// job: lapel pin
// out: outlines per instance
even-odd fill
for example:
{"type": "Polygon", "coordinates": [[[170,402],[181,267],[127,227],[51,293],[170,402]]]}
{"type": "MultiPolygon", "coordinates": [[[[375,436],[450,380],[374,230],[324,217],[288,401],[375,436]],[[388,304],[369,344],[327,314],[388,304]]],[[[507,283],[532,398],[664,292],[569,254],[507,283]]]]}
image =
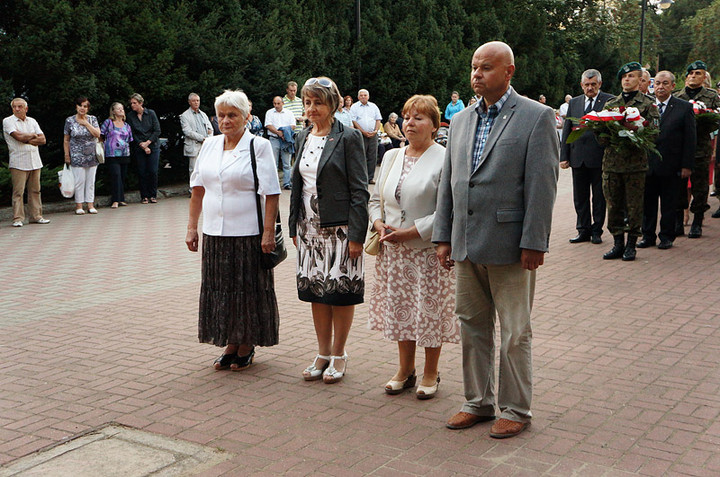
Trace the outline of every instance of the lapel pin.
{"type": "Polygon", "coordinates": [[[507,119],[507,115],[504,115],[503,118],[503,120],[507,119]]]}

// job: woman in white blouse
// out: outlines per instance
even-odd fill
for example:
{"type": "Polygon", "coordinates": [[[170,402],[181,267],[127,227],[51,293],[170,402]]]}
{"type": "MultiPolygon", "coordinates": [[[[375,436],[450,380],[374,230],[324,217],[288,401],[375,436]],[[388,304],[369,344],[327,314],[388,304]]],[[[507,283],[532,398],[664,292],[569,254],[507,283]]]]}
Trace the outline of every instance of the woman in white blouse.
{"type": "Polygon", "coordinates": [[[439,265],[431,239],[436,205],[437,192],[446,149],[433,141],[440,125],[440,113],[436,99],[426,95],[415,95],[406,102],[403,109],[403,131],[409,142],[409,146],[389,151],[383,161],[379,177],[369,203],[370,222],[381,237],[381,247],[375,263],[376,277],[371,294],[369,320],[369,328],[382,331],[385,338],[398,342],[399,364],[397,372],[384,388],[387,394],[398,394],[416,385],[415,353],[417,345],[426,349],[423,378],[416,392],[418,399],[429,399],[435,395],[440,381],[438,363],[443,342],[459,343],[459,330],[454,313],[454,277],[439,265]]]}
{"type": "Polygon", "coordinates": [[[199,341],[225,347],[225,352],[213,362],[216,370],[230,369],[235,371],[247,368],[252,364],[255,346],[271,346],[278,343],[279,317],[274,288],[273,271],[264,269],[260,266],[261,253],[268,253],[275,249],[274,233],[280,190],[271,146],[268,140],[254,136],[245,129],[250,113],[248,98],[241,91],[226,91],[215,100],[215,108],[221,134],[207,138],[201,148],[190,182],[192,189],[186,244],[191,252],[199,249],[198,219],[203,211],[202,278],[199,313],[199,341]],[[261,231],[257,214],[254,174],[251,163],[251,146],[256,155],[258,186],[257,193],[264,204],[264,223],[261,231]]]}

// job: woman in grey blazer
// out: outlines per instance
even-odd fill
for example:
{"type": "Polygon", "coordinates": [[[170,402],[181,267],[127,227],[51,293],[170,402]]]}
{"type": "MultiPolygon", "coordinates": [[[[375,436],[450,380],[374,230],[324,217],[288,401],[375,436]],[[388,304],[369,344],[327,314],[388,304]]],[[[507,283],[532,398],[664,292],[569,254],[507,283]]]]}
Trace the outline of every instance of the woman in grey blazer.
{"type": "Polygon", "coordinates": [[[310,302],[318,343],[318,353],[313,363],[303,371],[304,380],[317,380],[322,378],[325,383],[333,383],[342,379],[346,371],[348,356],[345,351],[345,345],[353,319],[355,305],[363,302],[364,286],[362,247],[365,237],[368,218],[367,207],[368,196],[366,170],[362,137],[358,131],[344,126],[333,118],[341,97],[336,85],[328,77],[310,78],[302,88],[301,94],[306,116],[312,125],[298,134],[296,162],[293,171],[289,224],[290,234],[297,249],[297,287],[300,300],[310,302]]]}
{"type": "Polygon", "coordinates": [[[385,338],[398,342],[399,369],[385,387],[385,392],[395,395],[415,386],[415,353],[417,345],[425,348],[424,375],[415,395],[420,399],[434,398],[440,381],[438,363],[443,342],[459,343],[459,330],[454,313],[454,276],[439,265],[431,239],[435,214],[437,193],[444,160],[445,148],[433,142],[440,125],[440,111],[435,97],[424,95],[415,95],[408,100],[403,109],[403,130],[409,142],[409,146],[393,150],[385,156],[379,177],[369,203],[370,222],[381,237],[381,248],[376,260],[376,279],[373,286],[370,303],[369,328],[382,331],[385,338]]]}

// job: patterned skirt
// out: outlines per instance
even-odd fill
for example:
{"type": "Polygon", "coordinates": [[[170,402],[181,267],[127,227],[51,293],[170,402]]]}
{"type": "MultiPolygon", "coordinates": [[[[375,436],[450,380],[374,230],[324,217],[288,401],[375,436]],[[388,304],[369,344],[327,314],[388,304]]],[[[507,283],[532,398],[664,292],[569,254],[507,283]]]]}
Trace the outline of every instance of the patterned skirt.
{"type": "Polygon", "coordinates": [[[315,195],[305,195],[304,197],[305,205],[305,218],[301,218],[298,222],[297,251],[297,280],[298,296],[301,301],[319,303],[336,306],[345,306],[363,303],[364,292],[363,255],[355,259],[349,257],[348,226],[320,227],[317,211],[317,200],[315,195]]]}
{"type": "Polygon", "coordinates": [[[198,333],[200,342],[223,346],[230,344],[248,344],[262,346],[271,346],[277,344],[279,339],[279,315],[274,288],[273,270],[266,270],[260,267],[261,236],[237,237],[210,236],[203,234],[202,251],[202,280],[199,304],[199,318],[198,333]]]}
{"type": "Polygon", "coordinates": [[[376,257],[376,276],[370,300],[369,329],[383,331],[384,338],[395,341],[415,341],[419,347],[439,348],[444,342],[459,343],[460,339],[459,326],[454,312],[455,306],[455,279],[453,273],[442,268],[432,247],[422,249],[412,248],[404,244],[383,243],[379,253],[376,257]]]}

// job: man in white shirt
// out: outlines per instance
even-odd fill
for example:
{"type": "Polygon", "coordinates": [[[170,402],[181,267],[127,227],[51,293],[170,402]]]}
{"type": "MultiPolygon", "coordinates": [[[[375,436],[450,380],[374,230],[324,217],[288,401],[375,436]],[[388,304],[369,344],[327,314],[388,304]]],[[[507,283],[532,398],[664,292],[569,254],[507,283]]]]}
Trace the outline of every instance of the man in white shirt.
{"type": "Polygon", "coordinates": [[[194,93],[190,93],[188,97],[189,108],[181,114],[180,118],[181,126],[184,136],[184,154],[188,159],[189,174],[191,177],[195,164],[196,160],[203,142],[207,137],[213,135],[212,125],[206,113],[199,109],[200,103],[200,98],[198,94],[194,93]]]}
{"type": "Polygon", "coordinates": [[[573,97],[569,94],[568,93],[565,97],[565,101],[559,108],[559,113],[560,117],[564,120],[566,117],[569,104],[569,102],[572,98],[573,97]]]}
{"type": "Polygon", "coordinates": [[[46,224],[51,221],[42,217],[42,207],[40,189],[40,180],[42,164],[37,146],[46,144],[46,139],[36,120],[27,116],[28,106],[26,101],[21,98],[16,98],[11,101],[13,114],[3,120],[3,134],[9,150],[9,166],[13,188],[12,196],[13,216],[13,227],[21,227],[25,218],[23,199],[23,194],[27,186],[28,194],[28,205],[32,223],[46,224]]]}
{"type": "Polygon", "coordinates": [[[291,190],[291,154],[289,150],[283,150],[283,144],[285,137],[281,128],[286,127],[294,128],[296,121],[292,112],[284,108],[284,103],[282,97],[276,96],[273,100],[273,104],[274,108],[267,111],[264,125],[268,132],[268,137],[271,143],[275,157],[276,165],[282,164],[283,174],[283,189],[287,190],[291,190]]]}
{"type": "Polygon", "coordinates": [[[380,128],[382,117],[378,107],[373,103],[369,101],[369,92],[365,88],[358,91],[358,101],[352,105],[350,111],[352,118],[354,127],[362,133],[368,172],[368,179],[370,184],[374,184],[374,175],[377,163],[378,144],[377,133],[380,128]]]}

